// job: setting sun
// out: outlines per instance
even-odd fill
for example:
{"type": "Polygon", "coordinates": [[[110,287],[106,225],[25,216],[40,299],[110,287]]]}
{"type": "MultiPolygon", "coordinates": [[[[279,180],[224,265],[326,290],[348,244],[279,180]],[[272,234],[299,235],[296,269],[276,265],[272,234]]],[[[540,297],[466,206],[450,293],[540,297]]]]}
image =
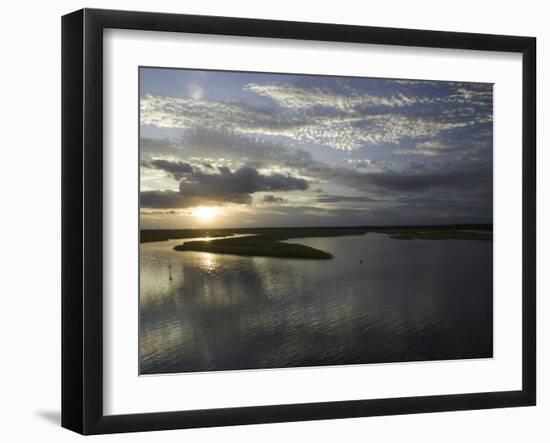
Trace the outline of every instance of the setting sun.
{"type": "Polygon", "coordinates": [[[214,219],[216,216],[218,212],[216,208],[210,207],[198,207],[193,211],[193,215],[199,219],[203,222],[208,222],[214,219]]]}

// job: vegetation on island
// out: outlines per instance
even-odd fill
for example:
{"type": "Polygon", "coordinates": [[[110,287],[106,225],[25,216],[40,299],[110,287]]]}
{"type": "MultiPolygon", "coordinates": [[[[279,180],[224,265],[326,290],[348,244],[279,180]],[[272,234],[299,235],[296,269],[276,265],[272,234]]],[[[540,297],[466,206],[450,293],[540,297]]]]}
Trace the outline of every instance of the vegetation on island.
{"type": "Polygon", "coordinates": [[[247,256],[290,258],[311,259],[328,259],[332,258],[332,254],[305,245],[286,243],[261,236],[242,237],[205,241],[193,241],[184,243],[173,248],[178,251],[196,251],[247,256]]]}

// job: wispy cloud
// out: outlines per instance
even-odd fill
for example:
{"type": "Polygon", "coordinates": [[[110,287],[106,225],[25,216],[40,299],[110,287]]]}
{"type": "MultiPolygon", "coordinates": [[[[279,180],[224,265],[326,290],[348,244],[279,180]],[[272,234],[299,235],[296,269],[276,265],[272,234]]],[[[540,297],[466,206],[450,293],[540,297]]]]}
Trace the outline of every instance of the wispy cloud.
{"type": "Polygon", "coordinates": [[[272,99],[283,112],[275,108],[259,108],[242,103],[191,98],[181,98],[146,95],[141,100],[142,123],[163,128],[196,129],[206,128],[257,137],[283,137],[298,143],[314,143],[343,151],[352,151],[364,146],[388,143],[399,145],[403,139],[423,137],[437,137],[443,132],[491,121],[492,117],[492,93],[485,88],[481,91],[476,87],[456,84],[451,93],[443,96],[413,95],[399,91],[384,95],[375,95],[348,88],[344,91],[335,89],[271,84],[247,84],[244,89],[248,92],[272,99]],[[421,112],[411,113],[409,108],[421,106],[421,112]]]}

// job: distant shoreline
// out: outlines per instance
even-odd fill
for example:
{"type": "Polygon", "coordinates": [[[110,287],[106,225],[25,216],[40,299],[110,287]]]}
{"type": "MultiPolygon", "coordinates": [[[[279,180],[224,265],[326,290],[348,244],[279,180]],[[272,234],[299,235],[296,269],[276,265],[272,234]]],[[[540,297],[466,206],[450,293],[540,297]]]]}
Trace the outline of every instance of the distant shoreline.
{"type": "Polygon", "coordinates": [[[492,240],[493,224],[450,224],[448,225],[412,225],[329,227],[294,227],[272,228],[263,227],[257,228],[219,228],[209,229],[205,228],[193,229],[140,229],[140,243],[172,240],[182,238],[211,237],[220,237],[238,234],[245,234],[268,235],[272,237],[285,238],[330,237],[344,235],[363,235],[370,232],[390,234],[398,239],[405,239],[405,237],[426,238],[430,237],[434,239],[451,238],[481,240],[492,240]],[[432,235],[422,234],[428,232],[432,235]],[[442,231],[447,234],[441,235],[442,231]]]}
{"type": "Polygon", "coordinates": [[[332,254],[308,246],[292,243],[286,243],[282,241],[295,238],[330,237],[356,235],[364,235],[368,233],[383,233],[397,240],[467,240],[492,241],[492,225],[469,225],[460,225],[365,227],[271,228],[204,229],[195,229],[161,230],[148,229],[140,231],[140,242],[144,243],[171,240],[182,238],[221,237],[230,237],[221,239],[206,241],[189,241],[173,248],[177,251],[192,251],[249,256],[310,259],[332,259],[332,254]],[[230,238],[236,234],[254,234],[250,236],[230,238]]]}

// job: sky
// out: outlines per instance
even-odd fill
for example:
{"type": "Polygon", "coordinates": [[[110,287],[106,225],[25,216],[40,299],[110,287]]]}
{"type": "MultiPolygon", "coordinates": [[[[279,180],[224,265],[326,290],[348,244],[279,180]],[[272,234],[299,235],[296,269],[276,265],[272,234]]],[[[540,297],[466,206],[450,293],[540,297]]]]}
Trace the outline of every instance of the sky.
{"type": "Polygon", "coordinates": [[[492,223],[493,84],[260,73],[153,68],[141,67],[139,72],[140,88],[140,215],[142,228],[173,228],[396,225],[466,223],[492,223]]]}

